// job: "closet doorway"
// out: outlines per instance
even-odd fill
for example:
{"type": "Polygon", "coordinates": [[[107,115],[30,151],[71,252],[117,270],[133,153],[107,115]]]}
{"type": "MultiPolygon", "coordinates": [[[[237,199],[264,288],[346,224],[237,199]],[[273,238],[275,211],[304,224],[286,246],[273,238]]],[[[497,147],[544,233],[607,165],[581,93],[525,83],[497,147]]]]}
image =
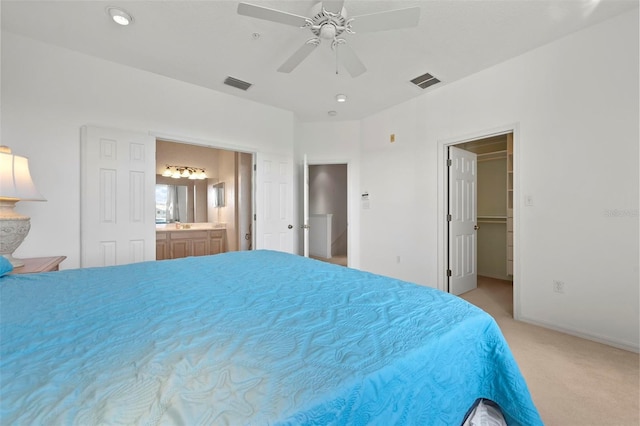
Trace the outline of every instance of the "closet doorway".
{"type": "Polygon", "coordinates": [[[447,156],[445,176],[446,189],[444,194],[445,218],[445,290],[451,292],[457,291],[452,284],[456,278],[467,274],[472,275],[476,283],[472,283],[472,289],[476,287],[478,275],[513,282],[514,273],[514,139],[512,130],[490,136],[474,138],[442,145],[447,156]],[[463,244],[459,244],[461,239],[454,231],[456,223],[456,211],[458,202],[460,181],[454,180],[457,153],[452,156],[451,151],[457,151],[449,147],[454,147],[470,153],[474,170],[474,182],[462,192],[466,196],[472,191],[470,198],[476,205],[471,218],[473,231],[463,244]]]}
{"type": "Polygon", "coordinates": [[[477,274],[483,276],[512,281],[513,277],[513,137],[511,133],[470,141],[454,146],[477,154],[477,159],[477,274]]]}

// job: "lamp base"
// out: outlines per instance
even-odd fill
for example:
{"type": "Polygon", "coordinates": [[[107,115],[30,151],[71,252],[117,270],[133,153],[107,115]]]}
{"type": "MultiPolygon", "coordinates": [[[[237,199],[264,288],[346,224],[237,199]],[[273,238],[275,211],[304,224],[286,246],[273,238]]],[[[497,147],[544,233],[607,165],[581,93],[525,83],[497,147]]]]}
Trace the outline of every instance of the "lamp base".
{"type": "Polygon", "coordinates": [[[0,200],[0,254],[9,260],[15,268],[25,265],[22,261],[13,257],[12,254],[21,244],[27,235],[30,229],[30,218],[14,211],[13,208],[17,200],[0,200]]]}

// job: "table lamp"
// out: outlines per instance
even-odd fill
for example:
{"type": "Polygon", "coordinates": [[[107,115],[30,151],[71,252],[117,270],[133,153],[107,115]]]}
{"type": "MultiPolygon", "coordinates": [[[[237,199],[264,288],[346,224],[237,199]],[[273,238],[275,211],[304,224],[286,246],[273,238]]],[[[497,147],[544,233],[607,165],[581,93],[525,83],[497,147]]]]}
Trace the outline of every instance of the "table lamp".
{"type": "Polygon", "coordinates": [[[46,201],[37,190],[31,178],[27,158],[13,154],[8,146],[0,146],[0,255],[8,259],[15,268],[25,265],[19,259],[15,259],[12,254],[19,246],[27,235],[30,229],[30,218],[20,214],[14,210],[16,203],[20,201],[46,201]]]}

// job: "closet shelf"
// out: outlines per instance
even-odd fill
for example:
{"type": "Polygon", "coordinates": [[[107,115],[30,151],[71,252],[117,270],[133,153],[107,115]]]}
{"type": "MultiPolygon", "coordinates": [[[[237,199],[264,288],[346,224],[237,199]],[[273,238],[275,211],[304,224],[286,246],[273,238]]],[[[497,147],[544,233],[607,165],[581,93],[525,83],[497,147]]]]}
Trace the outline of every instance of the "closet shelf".
{"type": "Polygon", "coordinates": [[[507,221],[507,216],[499,215],[488,215],[484,216],[477,216],[477,222],[480,223],[506,223],[507,221]]]}

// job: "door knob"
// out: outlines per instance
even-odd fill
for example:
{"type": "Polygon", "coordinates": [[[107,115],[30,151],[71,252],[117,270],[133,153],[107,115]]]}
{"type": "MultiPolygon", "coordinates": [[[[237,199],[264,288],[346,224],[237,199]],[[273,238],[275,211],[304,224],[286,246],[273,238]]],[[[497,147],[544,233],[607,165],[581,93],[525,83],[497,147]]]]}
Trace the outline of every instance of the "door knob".
{"type": "Polygon", "coordinates": [[[293,225],[289,224],[288,227],[288,229],[292,229],[293,227],[293,225]]]}

